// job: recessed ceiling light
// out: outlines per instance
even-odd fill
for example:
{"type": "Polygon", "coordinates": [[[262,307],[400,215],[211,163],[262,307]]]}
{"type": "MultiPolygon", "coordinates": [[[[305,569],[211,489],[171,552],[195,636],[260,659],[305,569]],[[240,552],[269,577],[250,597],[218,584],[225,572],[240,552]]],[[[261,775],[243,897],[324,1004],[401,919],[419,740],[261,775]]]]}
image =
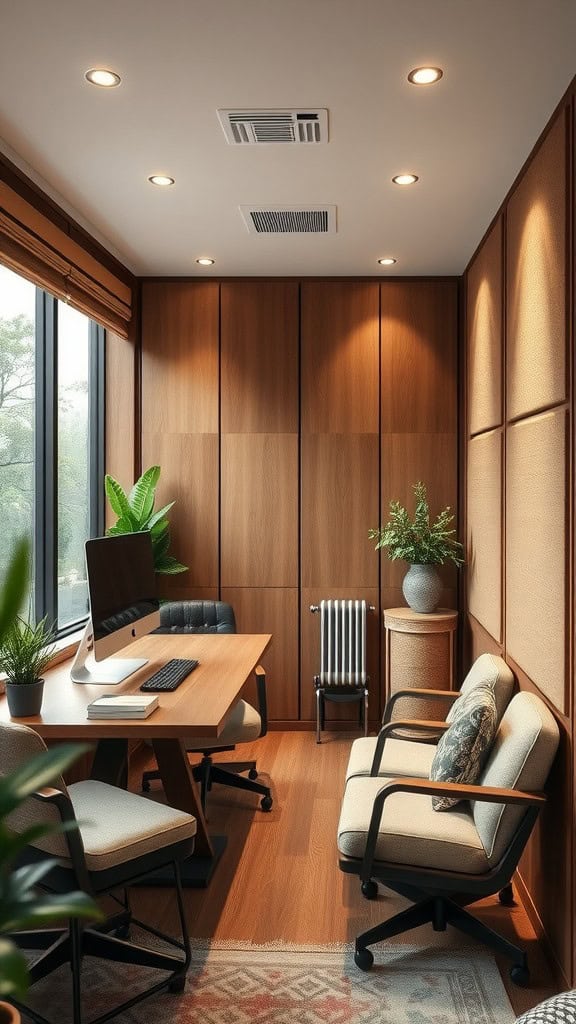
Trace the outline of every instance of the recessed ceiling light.
{"type": "Polygon", "coordinates": [[[167,187],[172,185],[175,183],[175,179],[169,176],[161,174],[156,174],[148,177],[148,181],[154,185],[161,187],[167,187]]]}
{"type": "Polygon", "coordinates": [[[204,258],[199,258],[195,261],[202,266],[210,266],[214,264],[216,260],[206,257],[202,257],[204,258]]]}
{"type": "Polygon", "coordinates": [[[412,70],[408,75],[408,81],[417,85],[428,85],[437,82],[443,75],[442,69],[435,67],[419,67],[412,70]]]}
{"type": "Polygon", "coordinates": [[[94,68],[89,70],[85,73],[85,77],[88,82],[94,85],[105,88],[112,88],[120,85],[121,79],[119,75],[107,69],[101,68],[94,68]]]}
{"type": "Polygon", "coordinates": [[[417,175],[410,173],[404,173],[397,175],[392,178],[393,183],[400,185],[410,185],[415,183],[419,180],[417,175]]]}
{"type": "Polygon", "coordinates": [[[389,266],[393,265],[397,262],[396,258],[390,257],[386,257],[377,260],[378,264],[385,266],[389,266]]]}

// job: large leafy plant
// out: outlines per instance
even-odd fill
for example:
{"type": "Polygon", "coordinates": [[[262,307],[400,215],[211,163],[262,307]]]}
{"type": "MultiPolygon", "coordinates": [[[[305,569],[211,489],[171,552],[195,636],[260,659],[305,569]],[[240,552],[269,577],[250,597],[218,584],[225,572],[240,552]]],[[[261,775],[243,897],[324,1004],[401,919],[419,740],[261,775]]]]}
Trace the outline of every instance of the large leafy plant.
{"type": "Polygon", "coordinates": [[[174,500],[155,512],[155,493],[161,470],[159,466],[153,466],[144,472],[127,495],[118,481],[108,474],[105,478],[105,490],[112,509],[118,518],[116,523],[106,531],[108,536],[147,531],[151,533],[155,569],[157,573],[170,575],[185,572],[188,568],[168,553],[170,541],[168,514],[175,503],[174,500]]]}
{"type": "Polygon", "coordinates": [[[385,526],[369,530],[369,538],[377,540],[376,549],[387,547],[390,560],[403,559],[410,564],[442,564],[446,561],[452,561],[457,567],[463,564],[463,545],[455,538],[456,531],[451,526],[455,518],[449,505],[439,513],[435,520],[431,522],[426,486],[420,481],[413,485],[415,498],[415,510],[413,519],[406,508],[397,501],[390,501],[389,520],[385,526]]]}
{"type": "MultiPolygon", "coordinates": [[[[101,918],[100,911],[87,894],[80,892],[54,896],[38,893],[37,886],[53,866],[54,860],[49,858],[33,865],[16,868],[15,864],[19,855],[29,843],[36,842],[43,835],[63,830],[57,826],[41,825],[34,826],[19,834],[12,831],[5,819],[37,790],[51,782],[69,766],[86,747],[82,745],[63,745],[57,748],[43,752],[27,762],[14,772],[0,779],[0,996],[23,997],[30,982],[25,957],[6,934],[22,929],[46,926],[63,918],[78,917],[101,918]]],[[[5,642],[24,599],[28,581],[29,547],[26,541],[21,541],[15,550],[0,589],[0,646],[5,642]]]]}

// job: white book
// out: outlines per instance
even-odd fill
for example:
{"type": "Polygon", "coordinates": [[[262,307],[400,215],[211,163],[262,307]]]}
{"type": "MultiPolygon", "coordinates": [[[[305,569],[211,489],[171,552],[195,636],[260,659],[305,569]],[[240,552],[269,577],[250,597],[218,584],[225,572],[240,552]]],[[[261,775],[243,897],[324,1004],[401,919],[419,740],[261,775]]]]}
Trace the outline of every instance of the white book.
{"type": "Polygon", "coordinates": [[[159,706],[158,695],[143,695],[105,696],[99,697],[90,703],[87,708],[88,718],[145,718],[159,706]]]}

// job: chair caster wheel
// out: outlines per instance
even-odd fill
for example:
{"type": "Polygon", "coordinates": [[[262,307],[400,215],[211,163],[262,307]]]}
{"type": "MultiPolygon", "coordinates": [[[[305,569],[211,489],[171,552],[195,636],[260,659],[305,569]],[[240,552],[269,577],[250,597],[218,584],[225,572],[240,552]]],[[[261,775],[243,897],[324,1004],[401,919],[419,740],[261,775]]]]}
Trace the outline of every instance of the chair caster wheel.
{"type": "Polygon", "coordinates": [[[130,927],[129,923],[124,925],[121,925],[115,930],[114,935],[117,938],[126,941],[130,941],[130,927]]]}
{"type": "Polygon", "coordinates": [[[503,906],[510,907],[515,905],[514,894],[512,884],[508,884],[501,889],[498,895],[499,901],[503,906]]]}
{"type": "Polygon", "coordinates": [[[354,960],[357,967],[364,971],[370,970],[373,965],[374,959],[373,954],[367,949],[358,950],[357,948],[354,955],[354,960]]]}
{"type": "Polygon", "coordinates": [[[271,810],[273,804],[273,800],[271,796],[264,796],[261,801],[260,807],[263,811],[267,812],[271,810]]]}
{"type": "Polygon", "coordinates": [[[510,970],[510,977],[514,984],[520,987],[528,987],[530,980],[530,972],[526,965],[520,964],[515,964],[510,970]]]}
{"type": "Polygon", "coordinates": [[[369,880],[362,882],[361,889],[362,894],[366,899],[371,900],[376,899],[378,892],[378,888],[376,882],[369,880]]]}
{"type": "Polygon", "coordinates": [[[258,777],[258,771],[254,768],[249,770],[248,774],[248,778],[251,780],[256,780],[258,777]]]}
{"type": "Polygon", "coordinates": [[[170,982],[168,987],[168,991],[173,994],[180,994],[184,991],[185,987],[186,979],[186,975],[182,975],[175,978],[170,982]]]}

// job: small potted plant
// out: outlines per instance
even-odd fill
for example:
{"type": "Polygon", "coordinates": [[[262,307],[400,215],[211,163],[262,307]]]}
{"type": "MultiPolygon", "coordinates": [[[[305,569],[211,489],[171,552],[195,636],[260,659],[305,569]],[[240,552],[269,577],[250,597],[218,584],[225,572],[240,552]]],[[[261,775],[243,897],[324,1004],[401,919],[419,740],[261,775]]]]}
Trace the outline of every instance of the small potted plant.
{"type": "Polygon", "coordinates": [[[44,681],[42,674],[53,656],[55,650],[51,645],[54,638],[54,630],[47,626],[47,618],[42,619],[35,627],[18,616],[8,627],[0,643],[0,666],[6,675],[6,694],[11,717],[28,717],[40,714],[42,702],[44,681]]]}
{"type": "Polygon", "coordinates": [[[386,547],[391,560],[404,559],[410,567],[402,583],[403,594],[408,604],[413,610],[424,613],[434,612],[439,603],[442,585],[436,566],[450,560],[457,566],[463,565],[463,546],[455,537],[456,530],[451,527],[454,517],[449,506],[439,513],[431,524],[426,486],[420,481],[412,486],[416,498],[414,519],[399,501],[390,501],[390,518],[384,527],[370,529],[369,538],[377,540],[376,549],[386,547]]]}

